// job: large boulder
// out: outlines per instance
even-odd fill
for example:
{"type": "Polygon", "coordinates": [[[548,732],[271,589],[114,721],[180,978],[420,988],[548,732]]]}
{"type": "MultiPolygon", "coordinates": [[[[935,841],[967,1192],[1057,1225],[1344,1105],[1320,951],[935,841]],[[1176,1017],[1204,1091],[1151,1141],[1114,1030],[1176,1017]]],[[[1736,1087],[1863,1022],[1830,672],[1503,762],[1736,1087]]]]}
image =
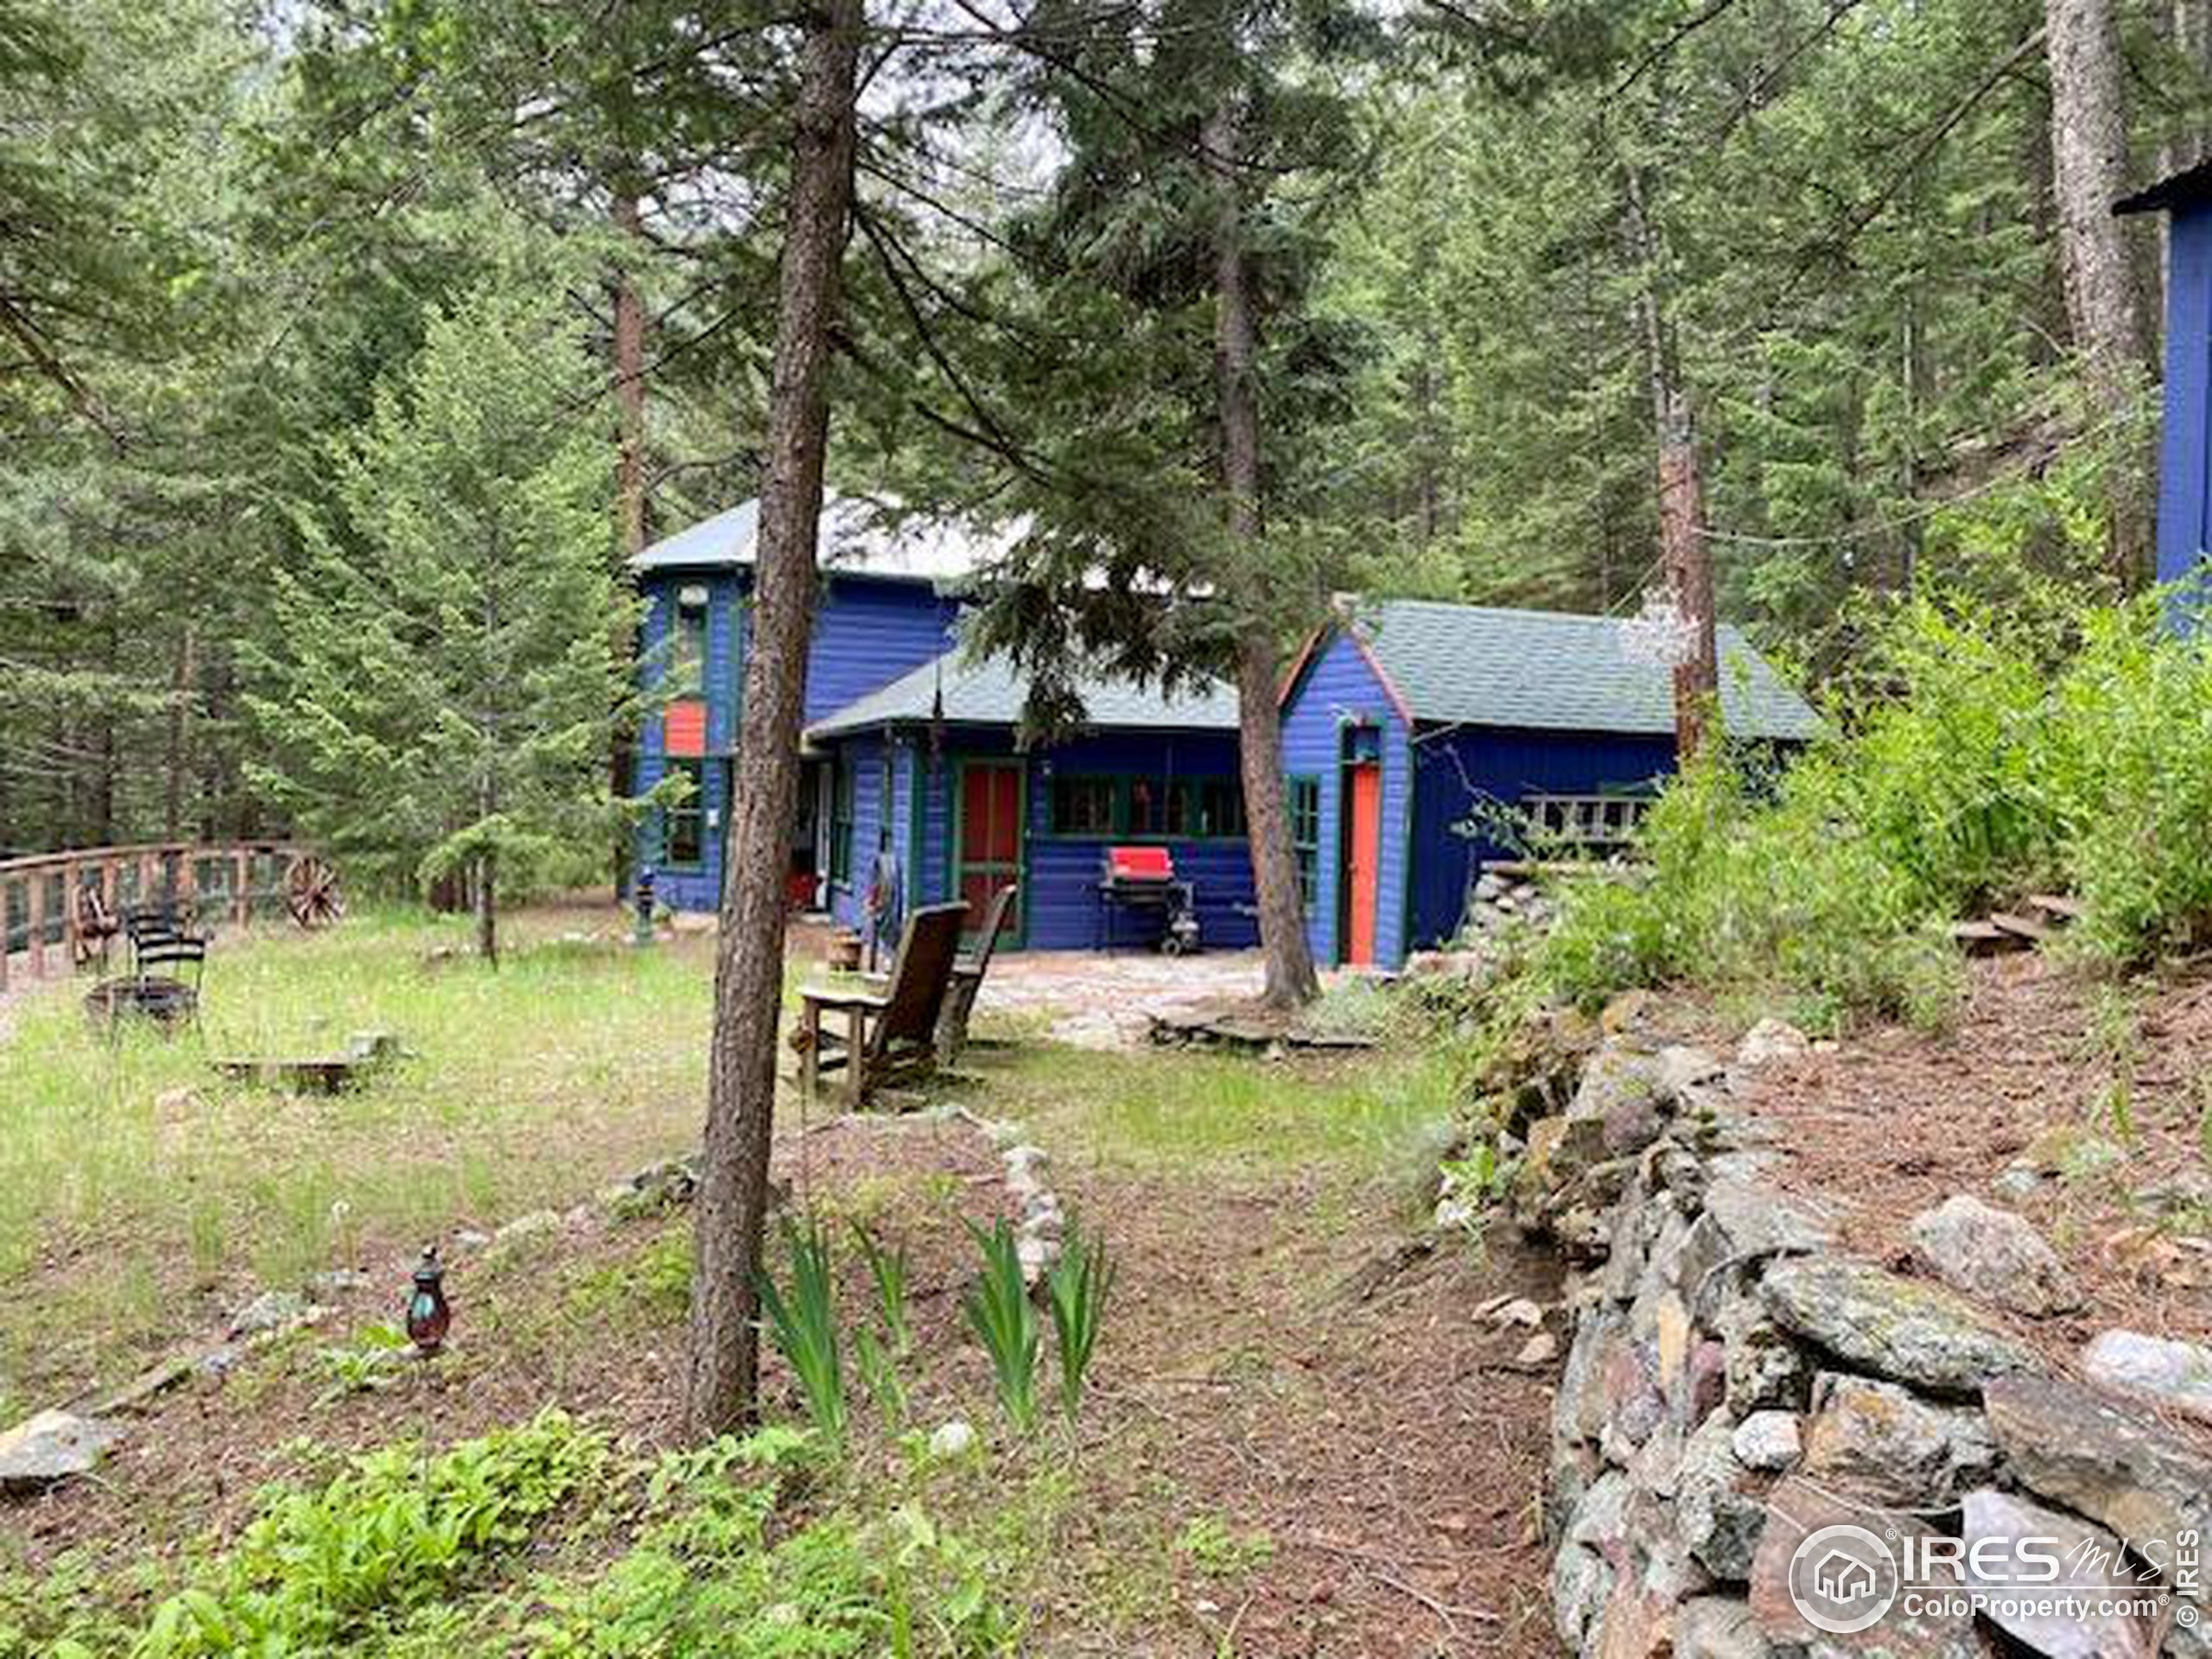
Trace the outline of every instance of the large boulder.
{"type": "Polygon", "coordinates": [[[107,1450],[121,1437],[121,1431],[113,1426],[57,1409],[43,1410],[0,1435],[0,1491],[32,1491],[93,1471],[107,1450]]]}
{"type": "Polygon", "coordinates": [[[2068,1281],[2057,1257],[2032,1225],[2013,1213],[1988,1205],[1968,1195],[1959,1194],[1914,1217],[1908,1228],[1909,1239],[1920,1261],[1951,1287],[2019,1313],[2041,1316],[2079,1307],[2083,1300],[2078,1288],[2068,1281]]]}
{"type": "Polygon", "coordinates": [[[1914,1509],[1939,1508],[1955,1500],[1961,1485],[1985,1478],[1996,1465],[1995,1446],[1980,1411],[1933,1404],[1894,1384],[1848,1375],[1827,1374],[1818,1379],[1814,1394],[1814,1412],[1805,1427],[1802,1473],[1823,1486],[1880,1504],[1914,1509]]]}
{"type": "Polygon", "coordinates": [[[1987,1616],[2002,1630],[2049,1659],[2154,1659],[2158,1645],[2154,1627],[2146,1621],[2101,1609],[2093,1586],[2107,1586],[2114,1599],[2131,1599],[2141,1591],[2123,1560],[2120,1541],[2100,1528],[1996,1491],[1985,1489],[1967,1493],[1962,1501],[1961,1540],[1965,1546],[1968,1584],[1990,1592],[1987,1616]],[[2024,1540],[2037,1540],[2036,1550],[2058,1554],[2069,1593],[2082,1597],[2082,1609],[2061,1614],[2037,1608],[2034,1578],[2039,1565],[2020,1553],[2024,1540]]]}
{"type": "Polygon", "coordinates": [[[1567,1114],[1570,1119],[1599,1122],[1604,1146],[1613,1156],[1636,1153],[1656,1140],[1663,1131],[1672,1107],[1672,1094],[1659,1058],[1616,1039],[1605,1042],[1586,1067],[1567,1114]]]}
{"type": "Polygon", "coordinates": [[[1965,1303],[1942,1289],[1892,1275],[1870,1265],[1838,1256],[1782,1260],[1769,1266],[1761,1281],[1761,1294],[1777,1321],[1786,1329],[1861,1370],[1942,1395],[1970,1395],[1993,1376],[2031,1369],[2034,1357],[1965,1303]]]}
{"type": "Polygon", "coordinates": [[[2212,1421],[2212,1348],[2115,1328],[2101,1334],[2085,1347],[2082,1361],[2083,1375],[2093,1382],[2199,1420],[2212,1421]]]}
{"type": "Polygon", "coordinates": [[[1984,1405],[1997,1444],[2018,1484],[2044,1498],[2091,1518],[2124,1537],[2137,1540],[2171,1540],[2183,1531],[2212,1531],[2212,1460],[2166,1430],[2084,1388],[2048,1377],[2021,1375],[1996,1379],[1985,1390],[1984,1405]]]}
{"type": "Polygon", "coordinates": [[[1696,1298],[1710,1291],[1726,1270],[1732,1267],[1750,1269],[1777,1256],[1814,1255],[1833,1250],[1840,1238],[1826,1213],[1813,1204],[1783,1193],[1758,1178],[1758,1154],[1738,1154],[1713,1162],[1703,1190],[1701,1211],[1681,1251],[1681,1271],[1684,1292],[1696,1298]]]}

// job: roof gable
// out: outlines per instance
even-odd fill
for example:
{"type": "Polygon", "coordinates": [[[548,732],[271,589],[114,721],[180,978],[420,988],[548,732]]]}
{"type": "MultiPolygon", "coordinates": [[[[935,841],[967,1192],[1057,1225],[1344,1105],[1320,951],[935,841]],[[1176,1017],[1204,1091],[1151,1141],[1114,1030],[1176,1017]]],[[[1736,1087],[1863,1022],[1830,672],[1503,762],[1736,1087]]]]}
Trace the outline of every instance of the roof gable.
{"type": "MultiPolygon", "coordinates": [[[[817,537],[817,563],[823,573],[948,585],[974,574],[1003,550],[950,519],[917,518],[892,527],[885,508],[893,505],[855,496],[825,495],[817,537]]],[[[640,572],[748,569],[755,561],[760,528],[760,501],[754,498],[652,543],[632,561],[632,569],[640,572]]]]}
{"type": "MultiPolygon", "coordinates": [[[[1624,619],[1411,601],[1361,603],[1345,623],[1408,716],[1424,722],[1630,733],[1672,733],[1675,725],[1671,671],[1635,652],[1624,619]]],[[[1818,716],[1732,626],[1717,629],[1724,723],[1732,735],[1805,740],[1818,732],[1818,716]]]]}

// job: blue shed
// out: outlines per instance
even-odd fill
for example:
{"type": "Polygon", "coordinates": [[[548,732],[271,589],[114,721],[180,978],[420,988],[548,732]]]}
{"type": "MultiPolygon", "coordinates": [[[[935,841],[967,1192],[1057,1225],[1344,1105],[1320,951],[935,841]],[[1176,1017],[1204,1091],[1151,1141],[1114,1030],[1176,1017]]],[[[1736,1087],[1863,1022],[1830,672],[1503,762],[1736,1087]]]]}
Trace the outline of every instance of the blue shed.
{"type": "MultiPolygon", "coordinates": [[[[2162,584],[2199,576],[2212,540],[2212,159],[2208,159],[2114,205],[2117,214],[2162,212],[2169,215],[2164,419],[2158,508],[2157,576],[2162,584]]],[[[2204,596],[2193,593],[2183,601],[2195,610],[2204,596]]]]}
{"type": "MultiPolygon", "coordinates": [[[[971,661],[950,650],[808,728],[808,748],[829,760],[839,780],[852,779],[849,808],[834,817],[839,866],[864,872],[882,849],[895,854],[909,906],[961,898],[979,916],[998,886],[1018,880],[1021,902],[1004,942],[1018,948],[1081,949],[1154,942],[1158,916],[1120,912],[1100,887],[1106,848],[1137,844],[1166,849],[1179,880],[1191,882],[1203,938],[1211,948],[1256,944],[1253,880],[1244,830],[1235,692],[1219,684],[1177,696],[1123,681],[1092,677],[1078,687],[1087,716],[1082,730],[1048,745],[1025,746],[1019,734],[1027,686],[1002,660],[971,661]]],[[[831,908],[849,925],[861,920],[861,885],[837,883],[831,908]]]]}
{"type": "MultiPolygon", "coordinates": [[[[1408,601],[1358,603],[1307,643],[1282,690],[1285,761],[1293,838],[1316,957],[1325,964],[1400,966],[1409,951],[1448,941],[1458,931],[1478,863],[1504,855],[1504,816],[1514,812],[1596,841],[1617,837],[1675,761],[1671,671],[1635,649],[1624,620],[1408,601]]],[[[1814,735],[1817,717],[1734,629],[1719,628],[1723,725],[1732,738],[1796,742],[1814,735]]]]}

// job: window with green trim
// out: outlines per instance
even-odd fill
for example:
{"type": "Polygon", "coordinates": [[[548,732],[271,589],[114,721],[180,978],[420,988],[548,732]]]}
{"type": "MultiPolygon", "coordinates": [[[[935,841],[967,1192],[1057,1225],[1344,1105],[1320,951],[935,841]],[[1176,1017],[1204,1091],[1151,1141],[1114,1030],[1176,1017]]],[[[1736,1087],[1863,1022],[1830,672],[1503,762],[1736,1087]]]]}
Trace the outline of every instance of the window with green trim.
{"type": "Polygon", "coordinates": [[[688,592],[677,597],[665,691],[677,699],[704,696],[708,634],[708,611],[702,593],[690,597],[688,592]]]}
{"type": "Polygon", "coordinates": [[[1065,836],[1109,836],[1117,833],[1117,779],[1107,776],[1058,775],[1053,778],[1051,794],[1052,834],[1065,836]]]}
{"type": "Polygon", "coordinates": [[[1320,786],[1318,779],[1295,776],[1287,781],[1287,816],[1302,906],[1309,915],[1313,913],[1317,896],[1320,836],[1320,786]]]}
{"type": "Polygon", "coordinates": [[[1180,790],[1173,784],[1146,777],[1129,779],[1128,793],[1127,831],[1135,836],[1156,836],[1180,833],[1171,826],[1182,817],[1179,808],[1180,790]]]}
{"type": "Polygon", "coordinates": [[[1179,833],[1205,838],[1242,838],[1246,833],[1243,798],[1240,781],[1233,778],[1196,779],[1186,786],[1192,806],[1189,825],[1179,833]]]}
{"type": "Polygon", "coordinates": [[[834,884],[850,885],[852,874],[855,829],[855,767],[849,763],[836,764],[833,785],[830,853],[830,879],[834,884]]]}
{"type": "Polygon", "coordinates": [[[695,760],[667,761],[668,772],[688,778],[692,787],[683,801],[663,809],[663,861],[668,868],[696,869],[704,864],[705,762],[695,760]]]}

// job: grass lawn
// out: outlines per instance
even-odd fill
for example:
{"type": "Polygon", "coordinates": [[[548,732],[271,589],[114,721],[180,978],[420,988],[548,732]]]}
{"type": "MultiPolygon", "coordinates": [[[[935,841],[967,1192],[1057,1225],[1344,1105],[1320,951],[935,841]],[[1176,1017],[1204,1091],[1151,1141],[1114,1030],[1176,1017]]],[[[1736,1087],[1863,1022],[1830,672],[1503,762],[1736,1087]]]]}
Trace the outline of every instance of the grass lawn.
{"type": "Polygon", "coordinates": [[[316,937],[276,931],[219,941],[208,963],[202,1030],[168,1042],[138,1034],[111,1044],[92,1033],[67,990],[22,1007],[0,1050],[0,1418],[117,1377],[171,1337],[207,1329],[264,1287],[295,1287],[317,1269],[373,1263],[462,1225],[487,1227],[536,1207],[572,1202],[640,1162],[695,1145],[703,1103],[712,946],[688,938],[643,951],[581,938],[581,929],[620,927],[613,911],[536,912],[515,924],[505,962],[493,973],[467,955],[467,923],[413,912],[367,913],[316,937]],[[327,1052],[368,1028],[395,1033],[410,1058],[367,1087],[331,1099],[296,1096],[227,1083],[208,1064],[211,1056],[327,1052]]]}
{"type": "MultiPolygon", "coordinates": [[[[7,1332],[19,1408],[121,1370],[164,1337],[207,1332],[253,1290],[336,1263],[372,1267],[372,1287],[335,1295],[325,1324],[255,1349],[227,1378],[193,1380],[134,1420],[99,1477],[16,1506],[0,1557],[0,1659],[187,1659],[282,1637],[286,1651],[467,1659],[842,1653],[1427,1656],[1478,1633],[1491,1652],[1548,1651],[1540,1557],[1525,1529],[1541,1464],[1542,1382],[1511,1370],[1510,1338],[1464,1315],[1497,1288],[1547,1293],[1509,1265],[1456,1252],[1351,1294],[1344,1285],[1402,1239],[1452,1089],[1447,1068],[1421,1053],[1282,1064],[1180,1052],[1078,1052],[1001,1022],[949,1098],[1050,1148],[1054,1188],[1121,1264],[1083,1417],[1018,1434],[1006,1422],[963,1306],[978,1265],[969,1227],[1009,1211],[997,1154],[972,1124],[948,1114],[780,1121],[777,1173],[833,1240],[850,1424],[842,1450],[676,1446],[690,1262],[689,1212],[620,1219],[588,1205],[524,1240],[454,1261],[455,1344],[435,1368],[380,1369],[374,1355],[413,1244],[543,1206],[563,1211],[637,1162],[693,1145],[702,1091],[709,951],[691,941],[645,954],[559,941],[577,917],[531,917],[501,972],[421,959],[459,929],[390,914],[312,940],[276,934],[219,953],[207,1049],[318,1044],[373,1025],[399,1032],[416,1058],[359,1094],[320,1102],[215,1087],[194,1043],[103,1047],[62,1000],[28,1010],[0,1058],[10,1116],[7,1332]],[[857,1339],[877,1305],[854,1224],[908,1252],[912,1338],[893,1398],[863,1380],[857,1339]],[[454,1548],[441,1492],[499,1522],[454,1548]],[[935,1456],[930,1434],[956,1419],[976,1426],[972,1452],[935,1456]],[[162,1633],[149,1623],[188,1586],[199,1623],[162,1633]],[[270,1482],[303,1495],[270,1507],[270,1482]]],[[[767,1421],[781,1434],[805,1421],[793,1372],[772,1350],[764,1363],[767,1421]]]]}

